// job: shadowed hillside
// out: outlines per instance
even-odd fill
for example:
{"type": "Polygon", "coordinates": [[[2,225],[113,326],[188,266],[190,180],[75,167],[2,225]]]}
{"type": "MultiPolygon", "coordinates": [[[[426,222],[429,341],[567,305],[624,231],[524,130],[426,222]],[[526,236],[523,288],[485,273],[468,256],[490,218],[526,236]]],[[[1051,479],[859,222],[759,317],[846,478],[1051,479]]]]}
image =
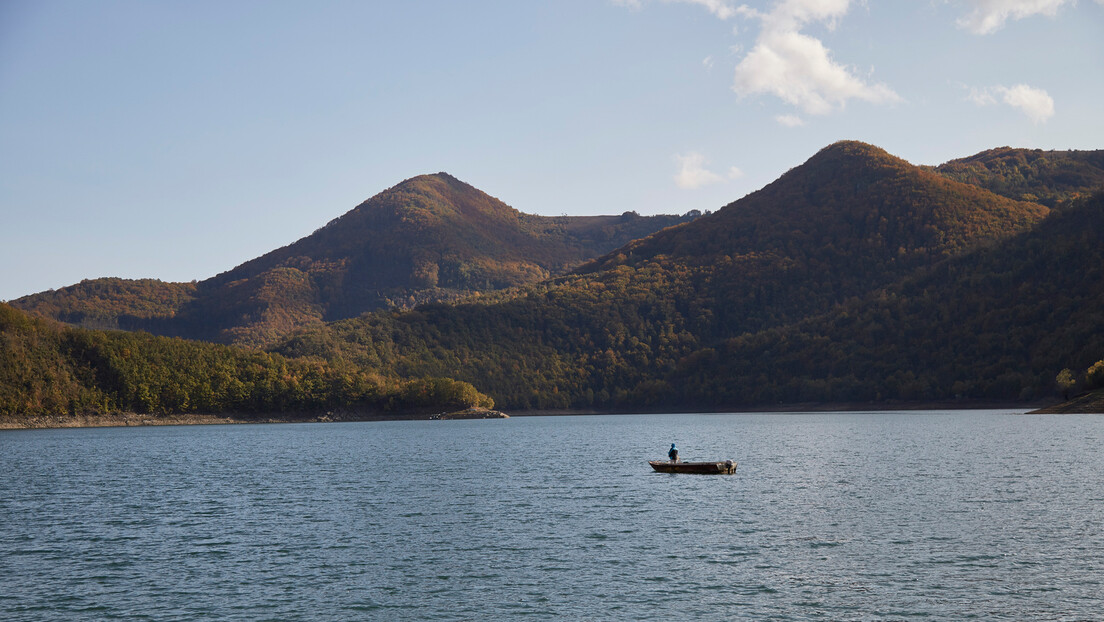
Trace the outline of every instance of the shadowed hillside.
{"type": "Polygon", "coordinates": [[[445,378],[400,379],[376,374],[347,364],[287,359],[281,356],[241,348],[134,333],[73,328],[31,316],[0,302],[0,423],[26,424],[39,417],[48,416],[54,426],[85,415],[104,415],[122,411],[147,414],[154,418],[177,414],[231,414],[246,418],[281,413],[303,415],[341,411],[337,416],[353,418],[385,412],[435,411],[494,404],[468,384],[445,378]]]}
{"type": "MultiPolygon", "coordinates": [[[[997,244],[940,262],[894,284],[800,322],[730,339],[707,353],[697,352],[668,379],[686,400],[699,401],[706,396],[733,403],[771,403],[779,401],[857,401],[959,399],[1033,400],[1060,394],[1054,380],[1061,369],[1085,370],[1104,355],[1104,197],[1103,193],[1053,213],[1035,229],[997,244]]],[[[1091,371],[1084,374],[1097,386],[1104,385],[1091,371]]]]}

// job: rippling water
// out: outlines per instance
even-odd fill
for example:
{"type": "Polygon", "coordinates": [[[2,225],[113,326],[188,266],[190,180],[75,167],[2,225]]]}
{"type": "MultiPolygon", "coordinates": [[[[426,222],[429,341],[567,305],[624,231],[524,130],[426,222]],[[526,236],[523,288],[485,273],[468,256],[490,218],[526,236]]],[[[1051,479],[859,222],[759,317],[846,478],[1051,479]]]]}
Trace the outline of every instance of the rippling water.
{"type": "Polygon", "coordinates": [[[0,618],[7,620],[402,620],[532,619],[843,620],[1099,620],[1104,613],[1104,416],[1020,416],[1006,411],[781,415],[667,415],[514,418],[507,420],[0,431],[0,618]],[[732,477],[653,474],[645,460],[662,458],[673,441],[687,460],[733,458],[740,466],[732,477]]]}

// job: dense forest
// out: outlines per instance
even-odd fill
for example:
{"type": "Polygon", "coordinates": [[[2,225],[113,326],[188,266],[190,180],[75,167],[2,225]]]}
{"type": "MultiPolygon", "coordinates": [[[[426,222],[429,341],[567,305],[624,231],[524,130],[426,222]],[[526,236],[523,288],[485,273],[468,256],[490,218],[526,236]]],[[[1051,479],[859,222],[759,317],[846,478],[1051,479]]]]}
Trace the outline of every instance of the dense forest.
{"type": "Polygon", "coordinates": [[[812,401],[881,402],[888,400],[1031,399],[1050,392],[1058,368],[1091,363],[1102,355],[1100,282],[1102,215],[1100,199],[1083,200],[1052,215],[1041,204],[1013,201],[913,166],[869,145],[842,142],[826,149],[764,189],[697,221],[639,240],[570,274],[512,296],[451,306],[427,305],[406,313],[375,314],[300,335],[277,349],[285,354],[342,357],[405,374],[451,374],[475,384],[507,408],[718,408],[812,401]],[[1063,265],[1081,266],[1057,275],[1063,265]]]}
{"type": "Polygon", "coordinates": [[[257,347],[273,343],[297,329],[384,308],[406,308],[429,302],[454,300],[470,295],[536,283],[665,227],[695,219],[697,211],[681,216],[642,216],[630,211],[617,216],[549,217],[525,214],[445,173],[411,178],[373,197],[305,238],[207,280],[190,284],[97,279],[15,300],[11,304],[34,314],[89,328],[115,328],[257,347]]]}
{"type": "Polygon", "coordinates": [[[9,419],[40,415],[79,415],[122,411],[160,415],[179,413],[254,414],[339,412],[339,416],[361,416],[382,412],[396,413],[492,406],[494,402],[467,383],[432,377],[402,380],[392,376],[383,376],[349,364],[302,359],[293,361],[279,355],[233,347],[137,333],[72,328],[26,314],[0,302],[0,418],[9,419]]]}
{"type": "Polygon", "coordinates": [[[1017,149],[1005,147],[986,151],[967,158],[953,160],[932,169],[952,179],[979,186],[1006,197],[1041,203],[1053,208],[1066,201],[1088,196],[1094,191],[1104,187],[1104,151],[1052,151],[1017,149]]]}
{"type": "Polygon", "coordinates": [[[722,401],[858,401],[958,399],[1007,399],[1030,400],[1057,393],[1056,376],[1064,368],[1087,370],[1080,376],[1088,387],[1092,382],[1091,365],[1104,355],[1104,198],[1103,194],[1051,215],[1034,231],[935,265],[890,286],[800,322],[724,341],[716,351],[716,364],[706,368],[678,370],[670,382],[681,389],[701,382],[706,395],[728,395],[722,401]]]}
{"type": "Polygon", "coordinates": [[[1048,217],[1038,230],[958,256],[945,258],[916,274],[836,304],[806,318],[745,331],[720,322],[707,286],[671,264],[651,263],[638,268],[621,266],[592,275],[566,278],[494,304],[430,305],[405,313],[378,314],[331,325],[328,329],[298,336],[280,349],[290,355],[346,356],[373,367],[408,374],[454,374],[482,388],[507,408],[686,408],[745,407],[802,402],[863,402],[953,400],[1032,400],[1055,393],[1055,376],[1062,368],[1086,369],[1104,353],[1104,199],[1099,197],[1048,217]]]}
{"type": "Polygon", "coordinates": [[[417,177],[375,197],[307,238],[202,283],[186,284],[104,279],[18,301],[20,307],[79,323],[268,346],[265,351],[134,333],[69,328],[0,306],[4,345],[0,362],[0,414],[121,410],[156,412],[383,411],[495,404],[507,409],[709,410],[817,403],[845,404],[1034,402],[1100,388],[1104,381],[1104,191],[1104,152],[1045,152],[999,149],[937,167],[916,167],[871,145],[847,141],[830,145],[764,188],[709,214],[688,214],[670,228],[632,214],[567,220],[530,217],[445,174],[417,177]],[[363,306],[384,308],[352,318],[363,306]]]}

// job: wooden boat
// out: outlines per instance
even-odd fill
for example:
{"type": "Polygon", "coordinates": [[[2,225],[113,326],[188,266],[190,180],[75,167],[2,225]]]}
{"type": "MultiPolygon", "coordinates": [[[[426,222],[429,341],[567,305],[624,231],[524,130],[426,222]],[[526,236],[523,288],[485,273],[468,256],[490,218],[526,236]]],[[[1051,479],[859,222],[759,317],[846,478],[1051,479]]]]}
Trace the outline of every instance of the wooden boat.
{"type": "Polygon", "coordinates": [[[725,461],[711,462],[682,462],[660,461],[649,461],[649,463],[655,471],[667,473],[717,474],[731,474],[735,473],[737,466],[737,462],[730,460],[725,461]]]}

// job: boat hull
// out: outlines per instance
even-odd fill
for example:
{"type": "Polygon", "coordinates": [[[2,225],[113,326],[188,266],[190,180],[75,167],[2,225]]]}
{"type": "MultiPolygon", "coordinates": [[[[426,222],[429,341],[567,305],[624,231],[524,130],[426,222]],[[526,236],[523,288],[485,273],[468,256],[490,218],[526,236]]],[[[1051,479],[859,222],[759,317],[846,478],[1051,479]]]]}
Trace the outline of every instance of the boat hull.
{"type": "Polygon", "coordinates": [[[725,461],[711,462],[681,462],[659,461],[649,461],[649,463],[655,471],[667,473],[712,474],[732,474],[736,472],[737,462],[730,460],[725,461]]]}

